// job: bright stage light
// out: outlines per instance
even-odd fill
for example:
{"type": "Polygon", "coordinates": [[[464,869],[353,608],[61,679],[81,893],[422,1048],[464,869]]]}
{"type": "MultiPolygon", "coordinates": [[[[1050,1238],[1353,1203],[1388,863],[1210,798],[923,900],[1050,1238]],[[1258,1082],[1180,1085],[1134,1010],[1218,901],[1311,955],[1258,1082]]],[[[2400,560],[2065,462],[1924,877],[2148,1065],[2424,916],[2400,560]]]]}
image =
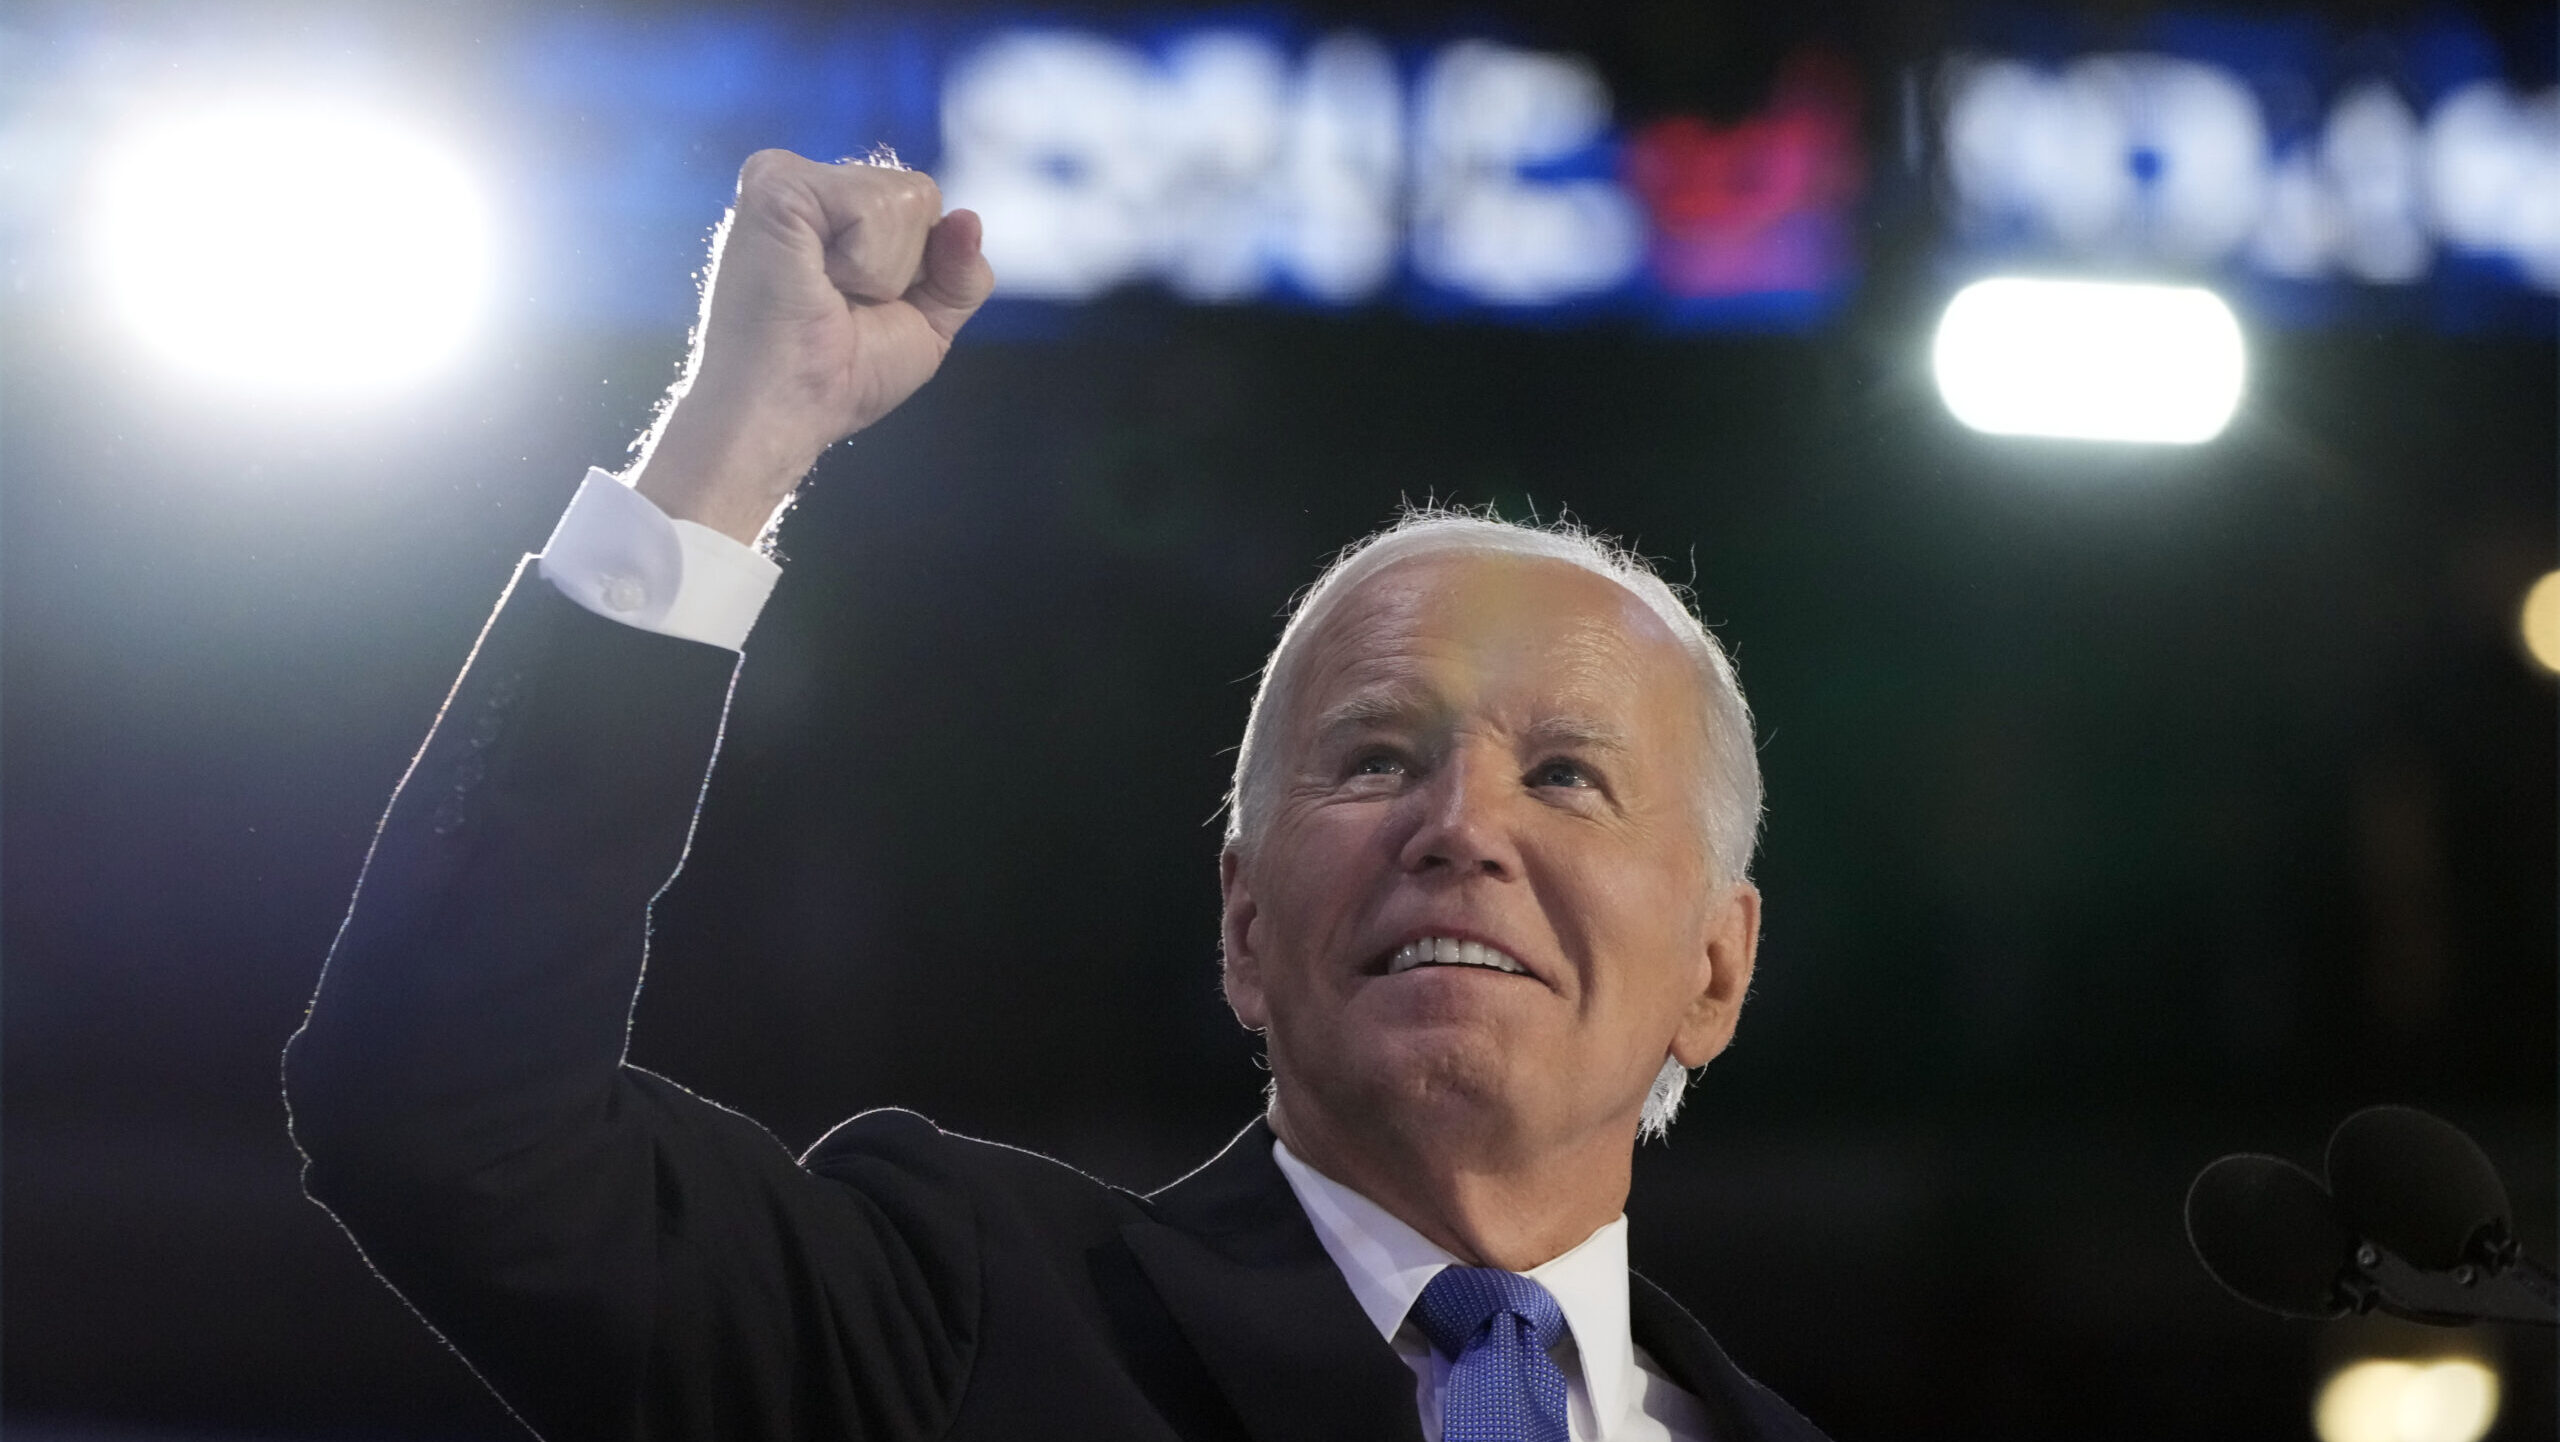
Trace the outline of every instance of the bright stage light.
{"type": "Polygon", "coordinates": [[[2466,1357],[2422,1362],[2372,1359],[2352,1363],[2330,1376],[2314,1405],[2314,1428],[2323,1442],[2477,1442],[2495,1420],[2499,1402],[2498,1374],[2480,1362],[2466,1357]]]}
{"type": "Polygon", "coordinates": [[[1969,285],[1951,301],[1939,325],[1932,358],[1941,395],[1956,417],[1976,430],[1999,434],[2160,443],[2194,443],[2211,439],[2225,427],[2241,396],[2245,365],[2242,335],[2228,307],[2210,291],[2189,287],[1998,278],[1969,285]]]}
{"type": "Polygon", "coordinates": [[[2560,674],[2560,571],[2544,574],[2529,590],[2521,607],[2520,624],[2523,640],[2534,661],[2548,671],[2560,674]]]}
{"type": "Polygon", "coordinates": [[[484,204],[462,165],[426,138],[386,121],[331,104],[234,104],[141,127],[109,150],[96,177],[93,254],[112,307],[128,328],[165,361],[204,380],[246,391],[340,395],[380,390],[427,375],[452,359],[479,318],[490,267],[490,224],[484,204]]]}

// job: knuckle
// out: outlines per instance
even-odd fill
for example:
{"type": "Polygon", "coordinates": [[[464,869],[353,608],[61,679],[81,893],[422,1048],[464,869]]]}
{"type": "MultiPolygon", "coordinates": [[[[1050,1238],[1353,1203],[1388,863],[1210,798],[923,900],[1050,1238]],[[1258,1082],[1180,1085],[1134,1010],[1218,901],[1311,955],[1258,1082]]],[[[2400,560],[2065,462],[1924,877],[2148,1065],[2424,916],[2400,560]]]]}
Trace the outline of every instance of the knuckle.
{"type": "Polygon", "coordinates": [[[739,188],[742,195],[767,190],[777,184],[799,158],[790,151],[778,148],[765,148],[750,154],[740,168],[739,188]]]}
{"type": "Polygon", "coordinates": [[[840,202],[868,217],[880,215],[890,204],[896,192],[894,173],[864,164],[852,164],[833,169],[827,178],[840,202]]]}

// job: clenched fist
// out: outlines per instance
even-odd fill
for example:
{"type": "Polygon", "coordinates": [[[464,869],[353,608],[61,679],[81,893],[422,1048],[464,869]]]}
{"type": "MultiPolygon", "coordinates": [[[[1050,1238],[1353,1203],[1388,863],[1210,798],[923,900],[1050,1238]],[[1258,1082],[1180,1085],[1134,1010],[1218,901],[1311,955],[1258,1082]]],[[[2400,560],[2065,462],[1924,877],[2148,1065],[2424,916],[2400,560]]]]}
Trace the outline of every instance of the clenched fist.
{"type": "Polygon", "coordinates": [[[974,212],[942,214],[939,188],[923,173],[860,162],[823,164],[776,149],[752,155],[741,171],[736,205],[714,246],[703,311],[686,374],[632,478],[636,488],[671,516],[699,522],[753,545],[824,448],[881,418],[933,376],[958,331],[993,287],[974,212]]]}

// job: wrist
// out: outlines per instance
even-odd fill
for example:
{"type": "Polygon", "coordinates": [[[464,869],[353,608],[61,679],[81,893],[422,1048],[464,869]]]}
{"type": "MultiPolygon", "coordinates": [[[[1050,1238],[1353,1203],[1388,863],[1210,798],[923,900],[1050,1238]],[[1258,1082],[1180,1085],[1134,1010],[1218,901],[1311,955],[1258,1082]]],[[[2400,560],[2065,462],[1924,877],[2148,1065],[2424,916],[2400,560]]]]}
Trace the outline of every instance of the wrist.
{"type": "Polygon", "coordinates": [[[690,411],[679,401],[628,478],[635,490],[672,518],[696,522],[754,546],[815,461],[815,455],[774,441],[779,430],[745,415],[723,424],[711,424],[700,407],[690,411]]]}

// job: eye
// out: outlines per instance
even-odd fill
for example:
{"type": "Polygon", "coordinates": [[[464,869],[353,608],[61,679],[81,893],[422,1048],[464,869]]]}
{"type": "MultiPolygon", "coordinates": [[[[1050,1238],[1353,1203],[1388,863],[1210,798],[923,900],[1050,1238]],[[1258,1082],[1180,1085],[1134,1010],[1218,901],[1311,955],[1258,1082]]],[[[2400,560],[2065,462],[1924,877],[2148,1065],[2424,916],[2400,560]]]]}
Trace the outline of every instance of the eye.
{"type": "Polygon", "coordinates": [[[1592,788],[1598,784],[1596,776],[1580,762],[1569,758],[1554,758],[1540,763],[1531,769],[1526,779],[1532,787],[1592,788]]]}
{"type": "Polygon", "coordinates": [[[1408,768],[1403,758],[1393,751],[1373,748],[1354,754],[1347,769],[1347,774],[1355,776],[1396,776],[1405,774],[1408,768]]]}

